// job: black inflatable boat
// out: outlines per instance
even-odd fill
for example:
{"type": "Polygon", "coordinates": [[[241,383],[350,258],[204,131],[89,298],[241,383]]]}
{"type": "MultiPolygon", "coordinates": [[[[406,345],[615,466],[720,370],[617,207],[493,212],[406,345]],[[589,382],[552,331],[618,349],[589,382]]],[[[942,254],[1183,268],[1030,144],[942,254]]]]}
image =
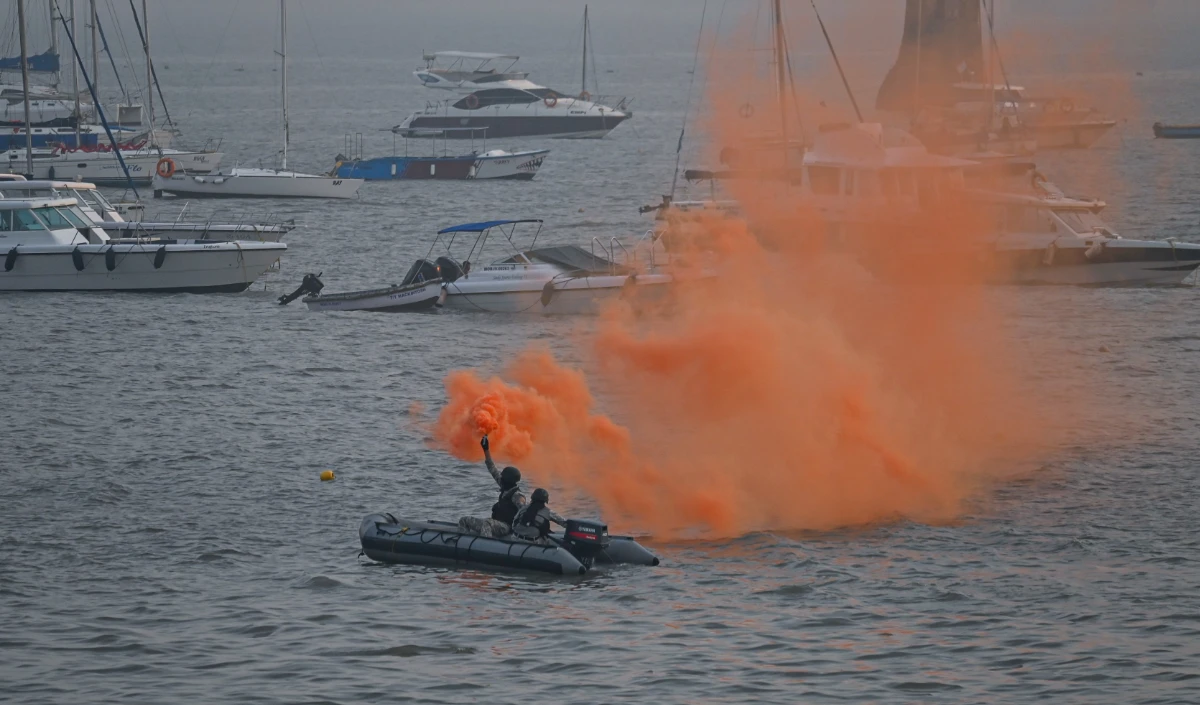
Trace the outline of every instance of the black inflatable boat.
{"type": "Polygon", "coordinates": [[[473,567],[482,569],[531,571],[560,575],[583,575],[596,564],[658,565],[660,560],[630,537],[609,536],[606,524],[570,519],[562,534],[552,534],[546,543],[536,543],[510,536],[498,539],[465,532],[453,523],[434,521],[418,521],[395,517],[389,514],[374,514],[366,516],[359,527],[363,553],[372,560],[388,563],[473,567]]]}

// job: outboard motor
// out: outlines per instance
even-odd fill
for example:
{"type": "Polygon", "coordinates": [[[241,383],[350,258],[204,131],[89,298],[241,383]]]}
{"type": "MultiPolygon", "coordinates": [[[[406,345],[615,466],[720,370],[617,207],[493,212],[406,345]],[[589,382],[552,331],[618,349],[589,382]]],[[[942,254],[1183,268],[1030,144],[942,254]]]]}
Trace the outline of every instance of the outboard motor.
{"type": "Polygon", "coordinates": [[[431,281],[440,277],[437,265],[426,259],[419,259],[411,266],[402,282],[402,285],[407,285],[415,283],[431,281]]]}
{"type": "Polygon", "coordinates": [[[435,261],[442,281],[446,283],[452,283],[464,275],[463,268],[451,258],[444,257],[438,257],[435,261]]]}
{"type": "Polygon", "coordinates": [[[563,542],[566,549],[580,561],[583,566],[590,569],[596,556],[610,545],[610,538],[606,524],[594,521],[567,519],[563,542]]]}
{"type": "Polygon", "coordinates": [[[307,294],[317,296],[324,287],[324,285],[319,278],[323,273],[315,274],[309,273],[305,275],[300,286],[290,294],[279,297],[278,301],[280,305],[286,305],[300,296],[307,294]]]}

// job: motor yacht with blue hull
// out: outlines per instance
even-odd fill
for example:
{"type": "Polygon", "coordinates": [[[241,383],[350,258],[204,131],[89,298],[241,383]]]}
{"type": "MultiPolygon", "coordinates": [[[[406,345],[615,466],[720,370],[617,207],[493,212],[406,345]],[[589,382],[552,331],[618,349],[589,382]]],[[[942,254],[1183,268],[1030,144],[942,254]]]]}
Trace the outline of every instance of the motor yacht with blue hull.
{"type": "Polygon", "coordinates": [[[609,535],[606,525],[599,522],[570,519],[562,534],[551,534],[546,540],[535,542],[515,537],[493,538],[467,532],[454,523],[405,519],[388,514],[372,514],[363,519],[359,530],[363,553],[370,559],[384,563],[426,565],[500,571],[532,572],[568,576],[584,575],[598,565],[628,564],[650,566],[659,565],[660,559],[631,537],[609,535]]]}
{"type": "Polygon", "coordinates": [[[79,208],[75,199],[42,199],[30,200],[0,199],[0,255],[4,261],[0,273],[0,291],[123,291],[163,293],[180,292],[242,292],[274,264],[287,249],[286,244],[266,242],[230,242],[148,238],[112,239],[79,208]]]}

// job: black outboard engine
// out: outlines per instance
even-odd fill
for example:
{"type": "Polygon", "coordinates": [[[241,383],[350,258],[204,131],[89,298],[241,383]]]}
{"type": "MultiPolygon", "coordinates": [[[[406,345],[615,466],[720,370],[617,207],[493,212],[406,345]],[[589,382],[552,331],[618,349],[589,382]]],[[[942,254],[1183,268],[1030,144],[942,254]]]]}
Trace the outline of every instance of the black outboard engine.
{"type": "Polygon", "coordinates": [[[426,259],[419,259],[411,266],[402,282],[402,286],[421,282],[425,282],[440,278],[440,273],[436,264],[426,259]]]}
{"type": "Polygon", "coordinates": [[[577,558],[584,567],[590,569],[596,556],[610,545],[610,538],[607,526],[599,522],[584,520],[567,519],[563,542],[565,548],[577,558]]]}
{"type": "Polygon", "coordinates": [[[455,281],[464,275],[463,268],[451,258],[444,257],[439,257],[435,260],[441,279],[446,283],[450,283],[455,281]]]}
{"type": "Polygon", "coordinates": [[[307,294],[317,296],[324,287],[324,285],[319,278],[323,273],[315,274],[309,273],[305,275],[300,286],[290,294],[279,297],[278,301],[280,305],[286,305],[300,296],[307,294]]]}

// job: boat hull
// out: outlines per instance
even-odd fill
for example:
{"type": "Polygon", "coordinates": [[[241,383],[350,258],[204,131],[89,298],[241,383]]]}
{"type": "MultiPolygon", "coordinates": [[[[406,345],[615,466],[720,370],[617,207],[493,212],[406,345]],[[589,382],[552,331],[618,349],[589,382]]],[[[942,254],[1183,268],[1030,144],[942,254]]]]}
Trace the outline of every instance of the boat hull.
{"type": "Polygon", "coordinates": [[[1083,243],[1051,248],[1043,247],[1034,248],[1000,242],[994,254],[998,265],[996,283],[1089,286],[1172,286],[1182,284],[1200,265],[1200,245],[1149,241],[1122,240],[1108,240],[1101,249],[1094,249],[1083,243]]]}
{"type": "MultiPolygon", "coordinates": [[[[359,532],[363,553],[370,559],[384,563],[440,566],[504,571],[531,572],[559,575],[584,575],[588,570],[574,555],[554,542],[543,544],[512,538],[499,539],[471,534],[459,530],[456,524],[432,521],[418,521],[373,513],[362,520],[359,532]]],[[[652,566],[659,564],[660,560],[630,537],[613,536],[607,549],[596,556],[595,564],[630,564],[652,566]]]]}
{"type": "Polygon", "coordinates": [[[363,311],[386,312],[408,312],[428,310],[434,307],[441,294],[441,283],[439,279],[427,282],[382,289],[309,297],[303,300],[311,311],[363,311]]]}
{"type": "Polygon", "coordinates": [[[469,155],[458,157],[384,157],[358,161],[340,163],[336,169],[337,176],[344,178],[360,178],[368,180],[469,180],[494,179],[532,180],[550,150],[538,150],[496,156],[480,155],[469,155]]]}
{"type": "Polygon", "coordinates": [[[5,267],[0,269],[0,291],[124,291],[166,293],[187,292],[194,293],[237,292],[245,290],[286,251],[287,246],[280,243],[220,243],[194,242],[187,244],[146,241],[137,243],[118,242],[100,245],[60,246],[26,246],[4,247],[5,267]],[[159,268],[154,266],[161,249],[162,255],[159,268]],[[77,270],[76,260],[83,266],[77,270]]]}
{"type": "Polygon", "coordinates": [[[1116,120],[1096,120],[1079,122],[1060,122],[1048,121],[1034,123],[1029,127],[1038,149],[1088,149],[1116,125],[1116,120]]]}
{"type": "Polygon", "coordinates": [[[623,275],[568,278],[556,280],[549,291],[544,280],[528,279],[474,281],[462,279],[444,285],[447,294],[443,306],[447,308],[468,311],[503,313],[531,313],[549,315],[573,315],[598,313],[606,304],[623,299],[645,300],[660,297],[673,280],[669,274],[640,275],[631,283],[629,277],[623,275]]]}
{"type": "MultiPolygon", "coordinates": [[[[99,152],[83,153],[77,152],[34,158],[33,179],[80,181],[99,184],[124,185],[128,180],[120,163],[111,152],[99,152]]],[[[150,184],[161,155],[155,151],[139,150],[135,152],[121,152],[130,176],[136,184],[143,185],[150,184]]],[[[166,155],[176,162],[176,168],[186,174],[205,174],[219,167],[224,154],[215,152],[185,152],[166,155]]],[[[28,168],[23,150],[7,151],[7,168],[9,172],[25,174],[28,168]]]]}
{"type": "Polygon", "coordinates": [[[469,128],[484,130],[488,139],[519,137],[602,138],[627,119],[627,114],[617,112],[612,114],[575,116],[559,115],[530,116],[482,115],[414,115],[396,133],[409,138],[470,139],[473,134],[469,128]]]}
{"type": "Polygon", "coordinates": [[[1165,125],[1161,123],[1155,123],[1153,126],[1153,131],[1156,138],[1165,139],[1200,139],[1200,125],[1165,125]]]}
{"type": "Polygon", "coordinates": [[[348,199],[354,197],[363,181],[359,179],[349,179],[312,176],[262,176],[210,174],[201,176],[178,175],[165,179],[156,175],[153,180],[152,187],[156,195],[163,193],[190,198],[325,198],[348,199]]]}

